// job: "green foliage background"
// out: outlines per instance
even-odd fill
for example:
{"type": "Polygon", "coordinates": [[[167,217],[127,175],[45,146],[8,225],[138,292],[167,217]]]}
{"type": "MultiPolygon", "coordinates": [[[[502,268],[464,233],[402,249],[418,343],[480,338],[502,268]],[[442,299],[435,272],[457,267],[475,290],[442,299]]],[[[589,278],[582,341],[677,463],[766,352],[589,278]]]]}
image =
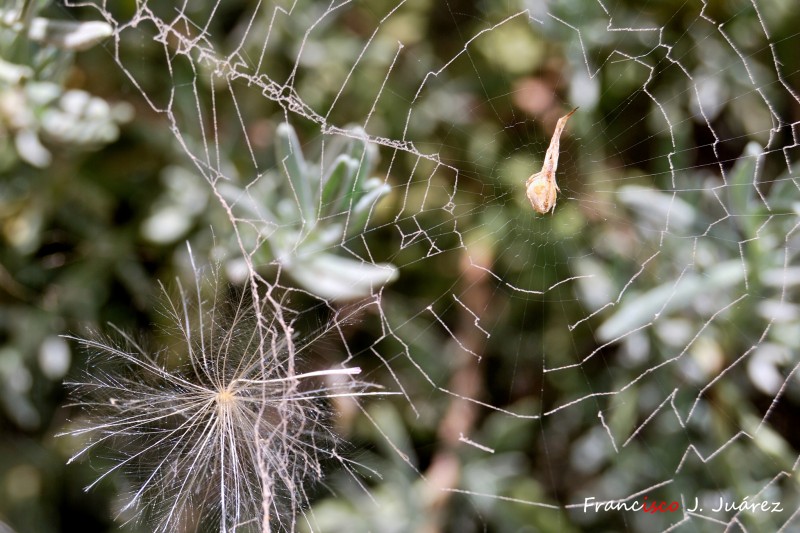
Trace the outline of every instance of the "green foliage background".
{"type": "MultiPolygon", "coordinates": [[[[683,427],[670,416],[657,417],[620,455],[615,455],[596,416],[601,409],[614,435],[629,435],[675,389],[674,405],[685,414],[702,386],[740,356],[771,352],[785,377],[798,362],[797,282],[782,275],[795,263],[798,190],[778,148],[792,145],[790,127],[775,131],[736,51],[744,55],[776,113],[797,120],[799,105],[776,79],[771,50],[759,39],[759,16],[749,2],[617,2],[615,27],[661,27],[669,48],[655,48],[632,32],[610,33],[599,5],[571,0],[548,4],[549,12],[579,25],[581,40],[564,24],[537,25],[521,17],[478,40],[416,101],[418,82],[460,51],[467,39],[526,6],[498,2],[413,0],[385,24],[328,120],[337,126],[362,121],[371,111],[377,87],[386,84],[367,131],[401,140],[410,102],[419,111],[406,134],[464,171],[453,203],[469,258],[435,208],[417,213],[424,194],[444,205],[453,177],[410,155],[380,146],[379,177],[391,167],[392,192],[378,206],[367,239],[374,260],[399,266],[399,278],[383,292],[382,308],[420,366],[440,385],[468,391],[482,402],[517,413],[540,414],[591,392],[620,389],[657,364],[686,351],[690,364],[661,381],[638,381],[620,393],[535,422],[480,408],[459,412],[453,397],[436,394],[390,338],[377,345],[419,410],[419,417],[402,398],[364,403],[370,415],[416,468],[405,465],[373,426],[357,413],[341,413],[338,430],[351,442],[354,456],[383,475],[366,479],[371,499],[342,472],[333,471],[312,505],[321,531],[657,531],[682,518],[677,516],[587,515],[562,507],[607,490],[623,496],[669,478],[673,482],[650,495],[667,501],[722,492],[733,502],[757,493],[780,471],[793,472],[800,438],[794,424],[799,393],[794,383],[775,404],[742,365],[703,394],[693,423],[683,427]],[[558,116],[581,90],[596,90],[597,99],[573,117],[562,153],[562,194],[554,217],[534,218],[517,188],[545,149],[550,131],[524,98],[550,95],[536,106],[541,117],[558,116]],[[539,296],[518,294],[494,278],[471,277],[463,261],[474,260],[522,286],[547,287],[576,275],[595,274],[591,281],[576,280],[539,296]],[[407,202],[400,226],[410,231],[418,221],[447,252],[428,259],[423,245],[401,249],[391,222],[407,202]],[[725,139],[714,148],[707,129],[697,125],[687,92],[702,86],[716,106],[710,120],[725,139]],[[637,50],[652,64],[678,59],[693,75],[694,84],[676,66],[660,68],[648,82],[648,71],[617,60],[614,49],[637,50]],[[596,301],[611,301],[639,271],[636,285],[612,313],[597,316],[571,331],[561,326],[587,315],[596,301]],[[715,461],[681,460],[690,443],[705,457],[741,431],[753,434],[768,408],[774,411],[755,439],[734,440],[715,461]],[[482,311],[490,338],[468,339],[472,319],[446,295],[456,291],[482,311]],[[551,504],[552,508],[431,490],[438,482],[470,491],[551,504]],[[578,375],[543,374],[543,351],[548,368],[569,364],[598,350],[578,375]],[[449,422],[465,429],[470,439],[495,449],[494,455],[454,442],[449,422]],[[654,238],[669,211],[676,235],[703,235],[713,221],[711,238],[654,238]],[[738,39],[736,49],[700,22],[701,9],[738,39]],[[481,363],[459,351],[449,331],[424,309],[431,303],[450,332],[482,355],[481,363]],[[763,186],[751,187],[756,157],[772,136],[769,152],[759,162],[763,186]],[[719,321],[710,321],[709,312],[746,293],[719,321]],[[383,68],[400,40],[405,45],[389,77],[383,68]],[[604,65],[593,83],[586,80],[583,52],[591,65],[604,65]],[[651,321],[662,310],[654,328],[611,343],[651,321]],[[680,178],[673,188],[668,152],[680,178]],[[658,118],[663,111],[675,126],[670,132],[658,118]],[[765,211],[759,192],[774,209],[765,211]]],[[[149,332],[161,319],[155,310],[159,281],[185,275],[185,240],[202,256],[232,259],[232,231],[206,183],[195,172],[161,116],[152,111],[113,60],[113,43],[108,41],[78,54],[27,41],[3,26],[3,60],[33,66],[36,79],[134,106],[135,113],[113,142],[80,143],[41,135],[53,161],[39,169],[21,156],[13,138],[19,128],[3,114],[0,139],[0,519],[19,532],[113,531],[114,495],[126,481],[113,478],[88,494],[81,491],[105,465],[103,456],[66,467],[72,443],[53,437],[79,412],[68,406],[62,377],[48,370],[47,358],[66,349],[58,335],[116,325],[125,330],[149,332]],[[157,216],[167,210],[177,218],[173,234],[158,234],[157,216]]],[[[396,1],[355,2],[312,34],[305,46],[327,51],[308,55],[293,83],[311,109],[327,109],[377,22],[396,1]]],[[[143,28],[120,41],[119,58],[148,94],[165,103],[170,89],[194,77],[191,64],[176,59],[172,82],[166,75],[162,48],[148,38],[153,28],[143,28]]],[[[786,83],[800,93],[800,12],[789,0],[778,0],[760,8],[786,83]]],[[[299,37],[325,10],[322,2],[296,2],[295,15],[278,24],[265,68],[272,80],[286,80],[297,59],[299,37]]],[[[257,117],[248,133],[260,162],[274,162],[274,131],[287,114],[256,90],[239,101],[243,116],[257,117]]],[[[381,333],[378,317],[368,309],[347,331],[349,345],[372,381],[393,385],[385,366],[365,354],[381,333]]],[[[243,0],[223,0],[208,31],[221,53],[238,44],[253,5],[243,0]]],[[[797,480],[785,475],[762,496],[784,504],[786,514],[742,516],[748,531],[775,531],[798,506],[797,480]]],[[[249,158],[229,108],[219,142],[233,174],[246,172],[249,158]]],[[[316,124],[288,114],[310,161],[322,137],[316,124]]],[[[43,4],[37,15],[69,20],[97,20],[95,10],[43,4]]],[[[264,35],[251,29],[244,48],[249,59],[258,56],[264,35]]],[[[173,108],[191,117],[195,102],[179,90],[173,108]]],[[[213,3],[192,2],[191,18],[205,21],[213,3]]],[[[136,10],[134,1],[108,6],[119,20],[136,10]]],[[[73,374],[85,365],[85,355],[68,346],[73,374]]],[[[720,531],[719,525],[695,520],[684,531],[720,531]]],[[[312,320],[325,320],[330,310],[316,306],[312,320]]],[[[20,85],[3,82],[1,98],[20,85]]],[[[293,307],[311,306],[314,300],[296,298],[293,307]]],[[[175,6],[155,4],[169,19],[175,6]]]]}

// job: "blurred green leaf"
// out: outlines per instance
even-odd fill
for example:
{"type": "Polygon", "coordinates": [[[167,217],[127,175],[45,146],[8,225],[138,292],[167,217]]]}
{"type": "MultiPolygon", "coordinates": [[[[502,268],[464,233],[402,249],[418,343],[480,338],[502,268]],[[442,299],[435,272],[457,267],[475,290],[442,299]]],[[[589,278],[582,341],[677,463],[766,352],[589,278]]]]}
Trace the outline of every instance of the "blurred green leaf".
{"type": "Polygon", "coordinates": [[[732,260],[720,263],[708,269],[704,274],[688,273],[676,280],[667,282],[641,294],[629,294],[619,305],[619,309],[601,325],[597,331],[598,338],[605,343],[645,325],[664,315],[684,309],[703,295],[716,295],[743,282],[744,274],[741,261],[732,260]]]}

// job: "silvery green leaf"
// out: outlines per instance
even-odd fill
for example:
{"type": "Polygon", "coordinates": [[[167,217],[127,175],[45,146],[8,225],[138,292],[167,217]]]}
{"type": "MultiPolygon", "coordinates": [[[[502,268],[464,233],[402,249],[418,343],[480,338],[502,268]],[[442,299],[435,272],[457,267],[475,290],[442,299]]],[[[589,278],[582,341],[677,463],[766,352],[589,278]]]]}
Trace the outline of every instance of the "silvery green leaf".
{"type": "Polygon", "coordinates": [[[296,198],[305,221],[311,223],[315,218],[316,213],[312,195],[312,188],[306,163],[296,134],[292,126],[284,122],[277,127],[276,152],[278,164],[284,171],[288,179],[288,183],[296,198]]]}
{"type": "Polygon", "coordinates": [[[345,205],[350,205],[350,202],[357,203],[360,198],[363,194],[364,183],[372,172],[377,162],[378,151],[374,145],[368,142],[368,138],[366,133],[361,127],[354,127],[351,131],[355,137],[352,141],[349,150],[350,156],[358,162],[358,170],[351,186],[347,189],[345,199],[345,205]]]}
{"type": "Polygon", "coordinates": [[[182,206],[178,205],[166,205],[152,214],[142,223],[141,232],[144,238],[149,241],[154,243],[163,244],[174,242],[184,235],[190,228],[193,222],[193,215],[182,206]]]}
{"type": "Polygon", "coordinates": [[[276,222],[276,217],[264,203],[255,199],[251,194],[232,183],[221,181],[217,186],[218,192],[228,204],[239,210],[244,211],[245,217],[270,222],[276,222]]]}
{"type": "Polygon", "coordinates": [[[365,185],[365,193],[354,207],[352,211],[352,217],[348,224],[348,235],[365,231],[368,219],[375,205],[385,196],[391,192],[391,187],[376,177],[367,181],[365,185]]]}
{"type": "Polygon", "coordinates": [[[800,285],[800,266],[796,267],[780,268],[769,269],[762,271],[760,277],[761,281],[764,285],[780,289],[783,287],[792,288],[800,285]]]}
{"type": "Polygon", "coordinates": [[[50,152],[43,146],[36,133],[29,129],[21,129],[15,136],[15,146],[21,158],[33,166],[41,168],[48,166],[52,158],[50,152]]]}
{"type": "Polygon", "coordinates": [[[730,178],[729,186],[725,188],[728,192],[731,212],[736,215],[734,218],[747,236],[753,237],[761,223],[761,219],[744,216],[750,213],[752,204],[757,192],[754,182],[757,162],[763,151],[762,147],[756,142],[751,142],[746,145],[743,155],[738,160],[729,174],[730,178]]]}
{"type": "Polygon", "coordinates": [[[87,49],[101,42],[113,34],[113,28],[105,22],[99,21],[78,22],[46,19],[37,17],[32,20],[28,28],[28,36],[32,41],[50,45],[67,50],[78,51],[87,49]]]}
{"type": "Polygon", "coordinates": [[[208,201],[209,193],[197,176],[183,167],[176,165],[166,167],[162,170],[160,178],[164,185],[167,193],[168,202],[183,207],[189,213],[194,216],[204,212],[208,201]]]}
{"type": "Polygon", "coordinates": [[[346,192],[351,188],[357,176],[358,165],[358,161],[351,157],[345,154],[340,154],[333,164],[327,176],[323,180],[323,185],[320,203],[321,217],[330,214],[336,214],[346,207],[342,205],[346,192]]]}
{"type": "Polygon", "coordinates": [[[328,247],[335,244],[339,244],[342,240],[344,227],[342,223],[332,223],[319,227],[316,232],[316,236],[321,246],[328,247]]]}
{"type": "Polygon", "coordinates": [[[328,223],[315,226],[312,231],[300,231],[284,225],[271,228],[265,227],[261,234],[269,240],[271,249],[275,252],[275,257],[290,269],[297,261],[298,256],[301,262],[317,253],[328,253],[332,248],[341,244],[344,233],[344,225],[339,222],[328,223]]]}
{"type": "Polygon", "coordinates": [[[92,97],[87,104],[83,112],[84,118],[96,120],[111,121],[111,106],[104,100],[102,98],[92,97]]]}
{"type": "Polygon", "coordinates": [[[0,81],[6,82],[13,85],[17,85],[24,80],[32,77],[34,73],[30,67],[16,64],[8,62],[0,58],[0,81]]]}
{"type": "MultiPolygon", "coordinates": [[[[322,153],[323,157],[322,163],[324,168],[331,168],[337,158],[343,154],[347,154],[350,145],[351,139],[345,135],[339,133],[335,133],[325,137],[322,153]]],[[[348,130],[353,128],[355,126],[349,125],[344,129],[348,130]]]]}
{"type": "Polygon", "coordinates": [[[790,323],[797,322],[800,317],[800,306],[794,303],[778,299],[768,299],[761,302],[756,306],[758,312],[765,320],[777,322],[790,323]]]}
{"type": "Polygon", "coordinates": [[[282,198],[278,200],[276,208],[276,213],[278,216],[278,222],[282,224],[293,225],[299,227],[303,226],[304,219],[295,198],[282,198]]]}
{"type": "Polygon", "coordinates": [[[39,368],[46,377],[51,380],[59,380],[63,378],[69,370],[71,361],[71,354],[69,346],[63,338],[51,335],[44,339],[39,348],[38,356],[39,368]]]}
{"type": "Polygon", "coordinates": [[[765,394],[774,395],[778,393],[784,383],[782,367],[789,365],[792,359],[790,350],[786,346],[770,342],[760,343],[747,362],[747,372],[751,382],[765,394]]]}
{"type": "Polygon", "coordinates": [[[680,232],[686,232],[695,221],[696,213],[694,208],[687,202],[675,195],[647,187],[630,185],[621,187],[618,192],[621,201],[633,210],[643,220],[649,221],[655,229],[664,229],[668,222],[670,229],[680,232]]]}
{"type": "Polygon", "coordinates": [[[590,256],[585,256],[578,259],[575,264],[575,271],[577,275],[577,287],[582,301],[587,308],[592,311],[596,311],[608,302],[615,298],[615,288],[608,268],[598,259],[590,256]]]}
{"type": "Polygon", "coordinates": [[[48,109],[42,114],[41,123],[42,132],[46,133],[47,137],[62,143],[66,143],[78,145],[95,145],[114,141],[118,137],[119,131],[115,124],[111,122],[82,120],[56,109],[48,109]]]}
{"type": "Polygon", "coordinates": [[[718,293],[723,289],[739,284],[745,279],[741,261],[733,260],[717,264],[702,275],[698,274],[688,274],[676,281],[670,281],[642,294],[634,295],[624,300],[616,312],[599,327],[597,334],[604,343],[647,324],[656,319],[659,312],[665,313],[684,308],[700,298],[702,294],[718,293]]]}
{"type": "Polygon", "coordinates": [[[60,85],[50,82],[37,82],[30,82],[25,85],[25,93],[29,101],[33,104],[39,106],[45,106],[50,104],[59,98],[63,93],[64,89],[60,85]]]}
{"type": "Polygon", "coordinates": [[[299,284],[310,292],[326,299],[345,300],[367,297],[380,287],[396,279],[398,274],[397,268],[392,265],[384,263],[371,264],[322,252],[314,254],[309,257],[298,260],[290,265],[286,265],[291,275],[299,284]]]}
{"type": "Polygon", "coordinates": [[[90,94],[81,90],[72,90],[65,92],[60,101],[61,108],[66,112],[77,117],[83,115],[92,98],[90,94]]]}

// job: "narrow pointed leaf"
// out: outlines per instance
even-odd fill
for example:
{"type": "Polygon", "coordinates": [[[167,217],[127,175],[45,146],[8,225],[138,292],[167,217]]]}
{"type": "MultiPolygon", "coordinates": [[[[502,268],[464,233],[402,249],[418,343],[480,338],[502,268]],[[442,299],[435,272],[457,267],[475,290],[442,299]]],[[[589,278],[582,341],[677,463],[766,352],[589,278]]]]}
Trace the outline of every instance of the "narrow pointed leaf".
{"type": "Polygon", "coordinates": [[[358,170],[351,187],[348,189],[346,197],[346,205],[355,205],[364,193],[364,184],[372,172],[377,162],[378,151],[376,147],[367,141],[367,135],[362,128],[353,128],[353,133],[357,138],[352,141],[349,152],[352,158],[358,162],[358,170]]]}
{"type": "Polygon", "coordinates": [[[54,20],[36,17],[31,23],[28,29],[28,37],[33,41],[50,45],[67,50],[78,51],[86,50],[108,38],[112,35],[113,29],[108,23],[101,21],[93,21],[81,22],[61,20],[54,20]]]}
{"type": "Polygon", "coordinates": [[[278,163],[288,179],[288,184],[298,204],[304,220],[311,225],[315,219],[316,212],[312,196],[313,192],[306,163],[296,134],[292,126],[284,122],[278,126],[277,131],[276,152],[278,163]]]}
{"type": "Polygon", "coordinates": [[[320,210],[321,216],[329,215],[339,213],[348,206],[342,204],[346,194],[352,185],[357,175],[358,167],[358,161],[345,154],[340,154],[333,164],[328,175],[323,181],[323,186],[320,204],[320,210]]]}
{"type": "Polygon", "coordinates": [[[671,281],[646,292],[625,299],[615,313],[601,325],[597,332],[598,338],[604,342],[612,340],[624,334],[647,324],[656,319],[659,312],[665,314],[685,307],[696,301],[704,294],[717,294],[744,281],[744,274],[741,261],[733,260],[717,264],[702,275],[693,273],[685,275],[678,281],[671,281]]]}
{"type": "Polygon", "coordinates": [[[352,216],[348,224],[347,234],[349,236],[360,233],[366,230],[368,219],[373,210],[374,206],[385,196],[391,191],[391,187],[387,184],[382,182],[378,179],[368,181],[365,189],[365,193],[354,207],[352,211],[352,216]]]}
{"type": "Polygon", "coordinates": [[[757,160],[764,152],[757,142],[750,142],[746,146],[742,157],[738,160],[729,174],[729,184],[727,188],[730,204],[730,210],[741,229],[747,237],[754,237],[758,228],[763,221],[760,217],[755,219],[748,216],[751,212],[757,192],[754,183],[757,160]]]}
{"type": "Polygon", "coordinates": [[[342,300],[361,298],[369,296],[380,287],[396,279],[398,274],[397,268],[389,264],[373,264],[342,257],[327,253],[318,253],[292,264],[288,270],[292,276],[303,288],[325,299],[342,300]]]}

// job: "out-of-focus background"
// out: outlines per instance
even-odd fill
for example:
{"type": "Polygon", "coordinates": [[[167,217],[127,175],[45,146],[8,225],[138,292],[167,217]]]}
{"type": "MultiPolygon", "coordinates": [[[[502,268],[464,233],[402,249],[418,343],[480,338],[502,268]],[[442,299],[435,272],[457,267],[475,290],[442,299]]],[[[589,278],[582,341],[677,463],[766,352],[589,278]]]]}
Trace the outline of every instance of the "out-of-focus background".
{"type": "Polygon", "coordinates": [[[80,2],[7,1],[0,10],[0,532],[115,531],[116,494],[127,487],[125,478],[110,476],[88,493],[82,490],[109,465],[102,450],[67,466],[77,444],[57,434],[81,417],[64,384],[86,368],[88,356],[64,336],[108,330],[108,323],[149,339],[165,318],[158,312],[159,285],[187,275],[187,240],[199,261],[219,264],[232,286],[242,286],[250,275],[242,256],[247,252],[261,275],[288,290],[286,303],[311,329],[357,308],[314,356],[329,362],[353,359],[369,381],[403,394],[361,401],[364,412],[333,403],[335,425],[353,457],[373,470],[359,483],[333,464],[322,485],[309,487],[311,522],[297,521],[300,531],[661,531],[684,520],[677,531],[792,531],[797,525],[798,406],[800,195],[797,169],[800,110],[800,12],[792,0],[717,2],[458,1],[266,2],[226,0],[183,3],[99,2],[100,10],[80,2]],[[303,202],[276,148],[284,120],[290,123],[309,167],[326,175],[351,123],[371,137],[360,167],[369,169],[371,202],[320,218],[313,237],[300,242],[290,212],[303,202]],[[524,194],[524,179],[539,169],[558,117],[578,106],[561,139],[558,203],[553,214],[535,215],[524,194]],[[585,499],[640,501],[680,501],[680,513],[583,510],[585,499]],[[744,500],[781,504],[782,512],[712,511],[719,503],[744,500]],[[234,224],[219,203],[247,192],[234,224]],[[687,514],[697,499],[706,511],[687,514]]]}

